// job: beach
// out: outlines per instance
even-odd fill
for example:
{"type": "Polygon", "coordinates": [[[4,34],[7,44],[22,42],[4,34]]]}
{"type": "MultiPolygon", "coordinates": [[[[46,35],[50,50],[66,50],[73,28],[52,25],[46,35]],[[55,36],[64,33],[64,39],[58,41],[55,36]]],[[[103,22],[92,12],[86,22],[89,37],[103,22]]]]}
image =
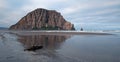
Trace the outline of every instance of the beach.
{"type": "Polygon", "coordinates": [[[14,33],[18,34],[23,35],[32,35],[30,34],[35,35],[113,35],[111,33],[107,32],[102,32],[100,31],[101,32],[93,31],[70,31],[64,30],[66,31],[62,30],[60,31],[54,30],[50,31],[50,30],[45,31],[43,30],[39,31],[39,30],[34,31],[36,30],[30,31],[16,31],[12,30],[14,31],[5,31],[8,32],[16,34],[14,33]]]}
{"type": "Polygon", "coordinates": [[[0,31],[0,62],[120,62],[120,41],[120,33],[108,32],[96,32],[78,31],[9,31],[5,30],[7,31],[2,30],[4,31],[0,31]],[[33,46],[43,46],[43,48],[33,51],[26,51],[24,50],[32,47],[33,46]]]}

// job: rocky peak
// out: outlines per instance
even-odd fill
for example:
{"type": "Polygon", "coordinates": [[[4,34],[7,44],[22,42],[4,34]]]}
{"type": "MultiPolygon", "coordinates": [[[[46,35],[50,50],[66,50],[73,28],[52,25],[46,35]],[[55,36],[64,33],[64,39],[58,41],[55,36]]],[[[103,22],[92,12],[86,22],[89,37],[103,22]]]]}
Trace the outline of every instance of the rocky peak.
{"type": "Polygon", "coordinates": [[[17,30],[37,30],[35,29],[40,30],[75,30],[74,27],[74,25],[69,22],[66,21],[60,13],[54,10],[49,10],[41,8],[38,8],[33,11],[29,13],[25,16],[18,22],[14,25],[11,26],[10,29],[17,30]]]}

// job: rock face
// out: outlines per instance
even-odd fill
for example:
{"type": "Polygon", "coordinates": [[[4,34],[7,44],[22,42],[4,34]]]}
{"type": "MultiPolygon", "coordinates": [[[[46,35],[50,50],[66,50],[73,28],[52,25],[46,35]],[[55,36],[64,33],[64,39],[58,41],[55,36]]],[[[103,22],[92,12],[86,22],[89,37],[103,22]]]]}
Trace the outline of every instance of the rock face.
{"type": "Polygon", "coordinates": [[[64,19],[62,15],[54,10],[50,10],[39,8],[29,13],[25,16],[17,23],[16,24],[11,26],[9,29],[14,30],[75,30],[74,25],[69,22],[68,22],[64,19]]]}

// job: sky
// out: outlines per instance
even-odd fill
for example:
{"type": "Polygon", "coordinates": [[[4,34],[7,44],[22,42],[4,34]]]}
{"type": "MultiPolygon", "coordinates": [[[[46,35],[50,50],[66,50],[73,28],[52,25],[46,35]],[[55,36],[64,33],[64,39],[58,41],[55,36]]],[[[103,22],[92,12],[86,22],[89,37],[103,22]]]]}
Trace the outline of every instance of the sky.
{"type": "Polygon", "coordinates": [[[36,9],[37,8],[44,8],[50,10],[56,10],[56,11],[61,13],[64,18],[68,21],[74,24],[75,28],[78,30],[82,27],[86,29],[112,29],[110,28],[115,29],[119,29],[120,31],[120,0],[0,0],[0,27],[9,27],[14,24],[16,23],[29,12],[30,12],[36,9]]]}

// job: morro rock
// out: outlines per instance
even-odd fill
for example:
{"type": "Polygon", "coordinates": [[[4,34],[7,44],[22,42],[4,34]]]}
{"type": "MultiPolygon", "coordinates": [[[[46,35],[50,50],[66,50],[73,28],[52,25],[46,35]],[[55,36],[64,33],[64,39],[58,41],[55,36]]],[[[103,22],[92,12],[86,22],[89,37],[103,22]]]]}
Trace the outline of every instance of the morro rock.
{"type": "Polygon", "coordinates": [[[19,21],[14,25],[13,25],[8,29],[15,30],[75,30],[74,25],[69,22],[66,21],[60,13],[54,10],[50,10],[39,8],[37,9],[36,9],[33,11],[29,13],[25,16],[19,21]]]}

